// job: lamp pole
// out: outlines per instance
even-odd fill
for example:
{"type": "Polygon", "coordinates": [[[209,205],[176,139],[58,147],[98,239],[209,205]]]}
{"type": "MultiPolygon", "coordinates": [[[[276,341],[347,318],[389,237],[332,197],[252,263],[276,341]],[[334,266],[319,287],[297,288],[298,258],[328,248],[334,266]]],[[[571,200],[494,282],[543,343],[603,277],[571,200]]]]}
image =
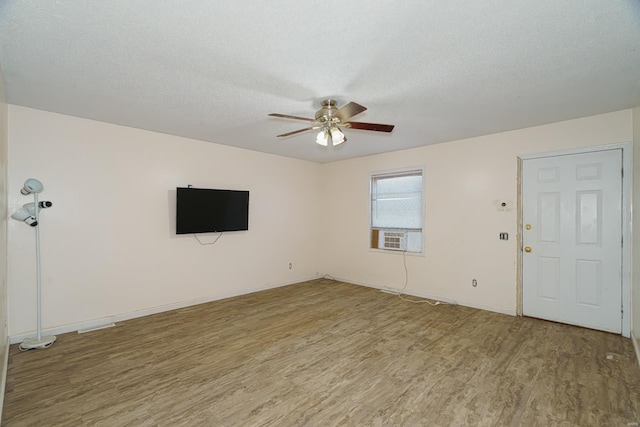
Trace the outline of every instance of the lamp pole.
{"type": "Polygon", "coordinates": [[[36,338],[26,338],[20,345],[20,350],[26,351],[31,349],[46,348],[52,345],[56,341],[56,336],[52,335],[46,336],[42,336],[41,311],[41,262],[40,255],[39,214],[40,206],[39,208],[38,192],[34,191],[34,217],[36,222],[35,227],[36,257],[36,264],[37,308],[37,333],[36,338]]]}
{"type": "Polygon", "coordinates": [[[37,303],[37,341],[42,341],[41,313],[41,269],[40,246],[39,221],[39,208],[38,193],[34,193],[34,203],[35,217],[37,224],[35,228],[36,260],[36,269],[37,303]]]}

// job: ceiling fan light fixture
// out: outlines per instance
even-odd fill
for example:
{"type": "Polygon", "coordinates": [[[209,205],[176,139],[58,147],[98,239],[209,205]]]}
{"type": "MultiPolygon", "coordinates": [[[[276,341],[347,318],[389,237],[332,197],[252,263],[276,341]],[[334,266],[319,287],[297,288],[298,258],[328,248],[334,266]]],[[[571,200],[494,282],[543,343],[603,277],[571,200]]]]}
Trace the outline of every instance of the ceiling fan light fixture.
{"type": "Polygon", "coordinates": [[[329,137],[330,137],[328,130],[326,128],[322,128],[324,129],[321,129],[317,136],[316,141],[317,144],[324,146],[328,146],[329,137]]]}
{"type": "Polygon", "coordinates": [[[346,138],[344,134],[340,129],[340,128],[336,126],[332,126],[330,130],[331,138],[334,146],[341,144],[346,141],[346,138]]]}

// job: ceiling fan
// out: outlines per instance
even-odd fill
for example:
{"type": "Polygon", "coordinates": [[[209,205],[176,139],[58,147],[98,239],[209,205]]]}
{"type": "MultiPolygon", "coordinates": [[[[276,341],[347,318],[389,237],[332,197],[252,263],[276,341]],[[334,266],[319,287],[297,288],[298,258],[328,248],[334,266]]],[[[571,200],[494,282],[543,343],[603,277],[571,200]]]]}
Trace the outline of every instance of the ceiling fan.
{"type": "Polygon", "coordinates": [[[278,135],[276,137],[284,137],[289,136],[310,130],[320,129],[315,142],[326,147],[331,143],[334,147],[346,141],[346,137],[342,131],[341,127],[382,132],[391,132],[395,125],[349,121],[350,118],[365,111],[367,108],[354,102],[350,102],[342,107],[337,109],[336,100],[332,99],[327,99],[322,101],[321,107],[316,113],[314,119],[296,116],[277,113],[268,114],[269,116],[294,119],[306,121],[312,124],[308,127],[278,135]]]}

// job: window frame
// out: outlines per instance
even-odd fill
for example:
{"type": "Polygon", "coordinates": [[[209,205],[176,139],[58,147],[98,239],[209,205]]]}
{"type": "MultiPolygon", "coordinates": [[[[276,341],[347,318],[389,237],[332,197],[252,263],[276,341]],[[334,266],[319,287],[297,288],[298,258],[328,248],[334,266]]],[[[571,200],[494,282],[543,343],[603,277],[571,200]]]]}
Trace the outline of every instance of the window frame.
{"type": "Polygon", "coordinates": [[[368,177],[368,204],[369,220],[367,226],[367,246],[369,251],[379,253],[403,254],[417,256],[425,256],[426,252],[426,235],[425,231],[426,223],[426,171],[424,166],[416,166],[410,167],[371,172],[368,177]],[[419,173],[422,179],[421,188],[421,228],[386,228],[373,226],[373,186],[374,178],[384,176],[391,178],[412,173],[419,173]],[[420,231],[421,251],[397,250],[372,247],[372,236],[373,230],[406,231],[420,231]]]}

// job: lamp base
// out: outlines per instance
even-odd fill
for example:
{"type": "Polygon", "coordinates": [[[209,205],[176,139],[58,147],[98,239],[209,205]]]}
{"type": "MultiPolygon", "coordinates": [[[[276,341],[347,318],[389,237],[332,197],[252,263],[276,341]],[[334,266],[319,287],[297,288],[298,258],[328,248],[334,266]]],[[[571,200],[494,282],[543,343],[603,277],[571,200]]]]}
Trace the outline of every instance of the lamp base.
{"type": "Polygon", "coordinates": [[[26,338],[19,346],[20,350],[24,351],[33,349],[46,348],[50,347],[56,340],[56,336],[42,336],[40,340],[36,338],[26,338]]]}

